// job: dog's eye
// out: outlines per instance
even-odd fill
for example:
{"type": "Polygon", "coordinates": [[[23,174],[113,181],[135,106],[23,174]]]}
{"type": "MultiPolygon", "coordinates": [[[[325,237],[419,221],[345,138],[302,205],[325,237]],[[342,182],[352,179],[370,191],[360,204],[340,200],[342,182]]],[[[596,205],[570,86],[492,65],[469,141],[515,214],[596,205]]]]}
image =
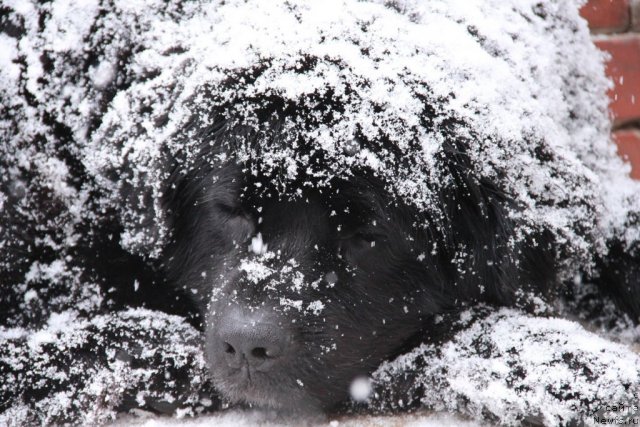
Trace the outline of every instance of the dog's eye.
{"type": "Polygon", "coordinates": [[[363,231],[357,231],[340,239],[339,246],[339,255],[345,258],[349,261],[356,262],[362,257],[367,255],[371,251],[376,249],[377,245],[380,245],[384,239],[384,236],[376,233],[371,233],[363,231]]]}
{"type": "Polygon", "coordinates": [[[239,243],[244,242],[254,234],[255,230],[255,223],[251,215],[238,206],[219,204],[217,206],[223,218],[224,233],[228,235],[230,240],[239,243]]]}
{"type": "Polygon", "coordinates": [[[225,204],[218,204],[217,207],[218,208],[220,212],[231,217],[242,216],[247,216],[246,214],[240,206],[229,205],[225,204]]]}
{"type": "Polygon", "coordinates": [[[366,243],[371,246],[375,246],[376,240],[381,237],[379,234],[362,232],[357,232],[348,238],[353,242],[360,244],[366,243]]]}

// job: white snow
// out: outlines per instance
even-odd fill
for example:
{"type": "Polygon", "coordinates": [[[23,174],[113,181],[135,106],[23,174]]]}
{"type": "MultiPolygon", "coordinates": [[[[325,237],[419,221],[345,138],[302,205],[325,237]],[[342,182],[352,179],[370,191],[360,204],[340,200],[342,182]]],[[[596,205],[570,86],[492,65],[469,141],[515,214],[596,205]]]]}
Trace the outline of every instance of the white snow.
{"type": "MultiPolygon", "coordinates": [[[[469,325],[443,346],[423,345],[391,362],[383,364],[373,376],[374,383],[380,384],[376,390],[385,390],[385,385],[407,376],[411,381],[405,396],[412,396],[415,388],[424,387],[430,391],[419,397],[421,404],[431,408],[464,413],[472,418],[479,419],[490,414],[502,425],[519,425],[526,417],[534,417],[545,425],[556,425],[574,419],[590,419],[600,410],[606,414],[606,405],[636,402],[640,386],[640,357],[628,347],[602,338],[585,330],[577,323],[558,318],[531,317],[510,309],[502,309],[484,316],[470,310],[467,320],[460,320],[462,325],[469,325]]],[[[380,400],[383,406],[393,401],[393,395],[380,400]]],[[[401,409],[403,404],[390,404],[401,409]]]]}
{"type": "MultiPolygon", "coordinates": [[[[443,215],[435,201],[435,192],[449,182],[437,159],[445,140],[458,137],[463,142],[476,175],[492,180],[515,199],[519,208],[509,213],[520,221],[519,236],[547,227],[568,247],[563,253],[567,277],[592,260],[593,248],[604,251],[604,239],[616,235],[633,242],[638,230],[628,227],[627,211],[638,206],[638,184],[629,180],[608,135],[605,92],[609,85],[602,70],[602,57],[590,41],[588,30],[571,1],[551,1],[538,6],[536,0],[511,2],[492,0],[470,3],[462,1],[395,2],[395,10],[380,3],[333,0],[326,2],[211,2],[187,9],[179,21],[161,13],[139,9],[137,3],[115,5],[131,20],[149,28],[139,37],[142,50],[133,57],[132,75],[155,73],[153,78],[142,79],[117,95],[106,112],[102,125],[87,141],[86,164],[108,188],[115,183],[100,178],[128,158],[138,164],[129,182],[115,182],[116,186],[131,185],[157,199],[162,193],[158,164],[163,147],[182,154],[187,163],[197,154],[198,131],[211,123],[211,110],[247,124],[255,124],[255,111],[266,106],[272,96],[297,105],[309,114],[284,119],[283,129],[289,145],[264,143],[257,149],[241,145],[236,153],[239,160],[260,156],[262,169],[282,168],[282,190],[304,170],[314,175],[318,186],[336,176],[345,177],[358,165],[370,168],[387,180],[390,191],[439,217],[443,215]],[[322,150],[329,159],[323,170],[311,170],[306,157],[297,152],[297,137],[322,150]],[[398,157],[374,143],[382,137],[402,152],[407,166],[397,170],[398,157]],[[223,81],[231,74],[249,73],[258,69],[255,80],[240,79],[238,84],[223,81]],[[314,104],[334,101],[344,109],[312,110],[314,104]],[[422,120],[435,108],[432,125],[425,126],[422,120]],[[195,115],[200,117],[195,126],[183,126],[195,115]],[[551,161],[534,151],[542,146],[551,161]],[[158,117],[168,118],[158,127],[158,117]]],[[[159,234],[153,235],[138,226],[141,206],[130,205],[124,219],[132,224],[122,242],[133,249],[162,243],[164,218],[160,209],[155,213],[159,234]]],[[[71,115],[73,128],[84,128],[82,116],[71,115]]],[[[301,189],[290,189],[292,197],[301,189]]]]}
{"type": "Polygon", "coordinates": [[[350,394],[352,399],[357,402],[366,402],[370,395],[372,391],[371,381],[365,377],[359,377],[354,379],[351,383],[350,388],[350,394]]]}
{"type": "MultiPolygon", "coordinates": [[[[195,346],[182,345],[181,336],[196,337],[198,333],[179,320],[143,310],[93,317],[106,308],[106,296],[72,263],[80,224],[95,222],[114,209],[126,230],[116,238],[127,250],[156,258],[169,237],[161,204],[166,176],[160,167],[168,152],[187,170],[195,160],[216,112],[232,122],[254,125],[263,138],[257,148],[241,140],[234,156],[215,154],[210,162],[262,160],[251,173],[282,171],[276,175],[283,196],[298,197],[303,191],[292,184],[303,175],[311,177],[303,185],[324,186],[336,178],[348,179],[356,168],[367,168],[383,179],[392,194],[420,208],[436,221],[445,217],[437,193],[448,190],[452,180],[441,160],[448,141],[457,140],[466,152],[472,175],[491,181],[513,199],[515,208],[508,212],[518,223],[515,239],[545,228],[550,230],[561,246],[564,279],[592,266],[594,255],[606,253],[606,240],[617,236],[630,247],[640,236],[629,214],[640,211],[640,184],[631,180],[610,139],[603,56],[590,41],[587,24],[579,18],[576,3],[568,0],[436,0],[285,2],[226,0],[179,5],[158,0],[115,0],[106,12],[99,1],[54,0],[49,2],[6,0],[10,21],[25,27],[19,40],[0,33],[0,211],[31,225],[38,238],[23,247],[14,246],[21,230],[0,230],[0,273],[38,249],[56,256],[23,265],[24,279],[10,285],[18,295],[10,325],[0,327],[5,367],[33,366],[33,375],[47,385],[74,373],[91,375],[78,389],[55,392],[30,407],[20,401],[0,415],[1,422],[27,423],[34,409],[45,422],[70,411],[87,423],[108,421],[127,387],[138,386],[137,402],[153,395],[148,379],[156,369],[132,369],[109,348],[109,364],[88,372],[83,364],[61,367],[42,349],[65,350],[113,328],[134,326],[169,334],[166,353],[145,342],[139,357],[169,354],[163,361],[189,367],[187,355],[195,356],[193,384],[204,384],[202,355],[195,346]],[[282,120],[283,141],[275,145],[257,115],[276,100],[304,112],[282,120]],[[86,183],[78,188],[68,155],[78,158],[96,184],[86,183]],[[305,147],[321,152],[326,160],[321,169],[311,165],[305,147]],[[47,300],[39,285],[48,282],[58,295],[47,300]],[[61,137],[52,122],[71,134],[61,137]],[[38,190],[49,189],[43,201],[38,190]],[[40,316],[38,326],[27,324],[40,316]],[[38,216],[51,210],[52,218],[38,216]]],[[[463,330],[442,347],[424,346],[379,367],[367,391],[360,383],[353,394],[355,400],[371,399],[371,406],[405,408],[419,386],[428,390],[417,403],[441,411],[456,411],[477,420],[489,414],[502,423],[515,424],[532,414],[548,425],[592,411],[595,405],[627,399],[638,388],[639,357],[628,348],[585,331],[573,321],[533,317],[506,308],[473,322],[474,312],[462,315],[463,330]],[[393,391],[392,382],[410,373],[409,392],[393,391]],[[378,400],[384,388],[395,394],[387,401],[378,400]]],[[[290,264],[280,272],[269,269],[266,261],[276,256],[257,233],[249,246],[255,257],[241,261],[250,283],[273,287],[288,285],[300,292],[318,286],[320,278],[304,276],[290,264]]],[[[194,420],[128,420],[145,425],[206,424],[239,425],[263,421],[265,415],[228,412],[194,420]]],[[[465,421],[445,415],[404,415],[407,425],[459,425],[465,421]]],[[[327,302],[286,299],[282,307],[322,316],[327,302]]],[[[333,420],[330,425],[394,425],[397,417],[333,420]]],[[[0,393],[25,384],[13,374],[0,384],[0,393]]],[[[631,343],[639,333],[629,328],[616,336],[631,343]]],[[[416,256],[420,261],[439,250],[435,245],[416,256]]],[[[329,286],[339,286],[337,273],[324,277],[329,286]]],[[[176,398],[167,390],[166,402],[176,398]]]]}
{"type": "MultiPolygon", "coordinates": [[[[536,14],[535,2],[486,1],[469,4],[463,1],[397,2],[401,14],[377,4],[334,0],[330,4],[214,2],[188,9],[179,21],[139,2],[115,2],[124,28],[130,21],[147,29],[137,37],[143,49],[133,58],[132,75],[158,71],[157,77],[136,83],[113,100],[86,156],[87,166],[98,174],[119,165],[126,156],[139,164],[130,184],[148,186],[155,198],[161,194],[155,167],[162,144],[179,151],[188,147],[171,145],[180,133],[181,124],[200,109],[216,110],[216,102],[272,94],[304,105],[329,93],[347,109],[332,120],[321,114],[315,118],[323,124],[308,130],[306,137],[324,149],[335,162],[333,170],[321,172],[320,181],[348,173],[357,164],[366,165],[387,177],[397,194],[433,211],[432,192],[446,181],[434,162],[444,139],[437,125],[452,117],[465,121],[454,132],[478,142],[468,146],[473,164],[480,176],[503,180],[502,186],[527,208],[524,212],[513,212],[535,226],[549,226],[585,260],[588,241],[617,233],[632,239],[636,232],[625,228],[626,211],[638,186],[627,180],[607,135],[606,98],[602,96],[607,86],[599,54],[588,40],[588,32],[571,2],[549,2],[545,12],[567,16],[567,22],[545,21],[536,14]],[[365,138],[384,135],[404,151],[415,141],[422,148],[405,172],[393,175],[389,169],[396,159],[361,140],[357,156],[342,155],[353,150],[353,135],[358,128],[365,138]],[[228,73],[270,63],[254,83],[226,89],[219,83],[228,73]],[[431,130],[419,126],[425,104],[437,108],[438,119],[431,130]],[[552,164],[540,162],[532,151],[538,140],[557,158],[552,164]],[[314,69],[298,70],[307,57],[319,60],[314,69]],[[218,86],[220,93],[201,98],[199,89],[218,86]],[[157,127],[156,118],[166,114],[170,118],[164,127],[157,127]],[[164,54],[177,46],[187,51],[173,55],[164,54]],[[139,112],[149,103],[153,111],[150,115],[139,112]],[[482,44],[471,34],[469,28],[482,36],[482,44]],[[584,205],[595,205],[596,212],[583,209],[584,205]],[[615,185],[617,192],[600,191],[615,185]],[[416,95],[425,96],[425,102],[417,102],[416,95]],[[113,144],[104,144],[106,132],[113,144]],[[558,200],[570,202],[560,208],[558,200]]],[[[55,12],[45,36],[58,50],[75,54],[95,12],[95,4],[74,7],[63,0],[50,6],[55,12]]],[[[79,81],[63,98],[79,97],[61,118],[80,133],[91,113],[92,88],[79,81]]],[[[261,148],[265,166],[285,164],[289,180],[308,166],[297,156],[294,145],[287,149],[261,148]]],[[[106,57],[89,76],[98,89],[114,77],[112,61],[106,57]]],[[[129,247],[146,246],[156,238],[135,226],[122,237],[129,247]]],[[[250,123],[252,111],[261,106],[244,103],[237,113],[250,123]]],[[[33,88],[40,98],[53,95],[54,86],[33,88]]],[[[285,123],[286,129],[298,128],[298,123],[285,123]]],[[[29,70],[39,67],[34,55],[29,70]]],[[[162,212],[155,219],[162,225],[162,212]]]]}
{"type": "Polygon", "coordinates": [[[263,242],[262,235],[261,233],[257,233],[257,235],[252,238],[249,246],[249,250],[255,254],[258,255],[262,255],[266,253],[268,248],[267,244],[263,242]]]}
{"type": "MultiPolygon", "coordinates": [[[[258,411],[248,411],[230,410],[218,414],[201,416],[194,419],[183,419],[152,417],[147,414],[143,414],[139,417],[127,417],[110,425],[110,427],[172,427],[176,426],[195,427],[249,427],[259,425],[265,427],[300,427],[300,419],[290,420],[277,418],[271,414],[258,411]]],[[[477,427],[487,424],[468,420],[452,414],[425,412],[424,413],[389,416],[364,416],[342,417],[338,419],[313,421],[314,420],[305,420],[308,427],[392,427],[401,425],[407,427],[477,427]]]]}

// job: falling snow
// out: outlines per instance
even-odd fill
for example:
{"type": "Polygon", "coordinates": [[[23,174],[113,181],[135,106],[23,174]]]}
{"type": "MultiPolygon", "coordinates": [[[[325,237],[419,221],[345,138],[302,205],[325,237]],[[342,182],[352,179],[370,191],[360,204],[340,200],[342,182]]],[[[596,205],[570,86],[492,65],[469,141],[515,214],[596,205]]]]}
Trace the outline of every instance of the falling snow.
{"type": "MultiPolygon", "coordinates": [[[[206,378],[198,331],[182,319],[147,310],[110,313],[110,297],[77,254],[104,222],[115,218],[124,228],[109,235],[129,252],[156,259],[171,236],[161,204],[166,176],[161,164],[171,154],[187,169],[197,156],[213,113],[252,124],[268,142],[268,132],[255,117],[273,98],[304,113],[281,123],[286,143],[255,146],[240,140],[233,161],[261,157],[260,169],[250,173],[276,174],[282,196],[300,197],[304,189],[291,187],[304,174],[306,185],[330,186],[333,178],[347,178],[359,167],[376,172],[391,193],[438,219],[447,219],[435,195],[453,185],[441,160],[447,141],[456,140],[467,150],[472,175],[491,181],[513,199],[515,208],[508,213],[519,224],[518,239],[545,228],[558,240],[563,279],[593,266],[595,256],[606,253],[608,239],[619,238],[629,251],[640,238],[632,213],[640,211],[639,185],[628,178],[629,166],[620,161],[610,140],[603,56],[590,41],[588,29],[573,1],[501,0],[366,1],[330,0],[323,2],[210,1],[190,3],[128,0],[76,2],[57,0],[46,3],[6,0],[0,20],[0,213],[0,309],[0,424],[106,423],[123,410],[156,401],[182,416],[222,407],[206,378]],[[308,166],[308,147],[325,156],[324,168],[308,166]],[[98,365],[72,356],[74,351],[107,355],[98,365]],[[24,399],[22,394],[38,389],[40,398],[24,399]]],[[[401,409],[411,405],[516,425],[529,415],[549,426],[591,413],[604,403],[628,400],[638,388],[639,357],[621,343],[638,339],[632,326],[606,340],[568,320],[532,317],[507,309],[467,314],[461,332],[441,347],[424,345],[380,367],[371,379],[352,384],[353,399],[368,402],[369,410],[401,409]],[[406,378],[405,388],[395,386],[398,378],[406,378]]],[[[291,270],[266,271],[259,257],[277,256],[257,234],[248,247],[257,256],[240,264],[252,283],[289,284],[302,292],[319,282],[291,270]]],[[[322,315],[325,303],[284,300],[282,308],[322,315]]],[[[328,286],[340,286],[336,275],[327,274],[328,286]]],[[[438,252],[434,245],[416,257],[438,252]]],[[[230,160],[217,155],[212,164],[230,160]]]]}

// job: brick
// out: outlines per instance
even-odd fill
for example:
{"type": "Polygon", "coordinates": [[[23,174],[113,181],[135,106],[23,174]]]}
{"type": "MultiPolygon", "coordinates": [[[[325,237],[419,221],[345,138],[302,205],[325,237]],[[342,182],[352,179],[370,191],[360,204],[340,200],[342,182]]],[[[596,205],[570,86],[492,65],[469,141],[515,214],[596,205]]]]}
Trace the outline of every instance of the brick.
{"type": "Polygon", "coordinates": [[[631,30],[634,31],[640,32],[640,0],[630,0],[631,2],[630,7],[631,5],[631,30]]]}
{"type": "Polygon", "coordinates": [[[630,17],[630,0],[589,0],[580,10],[581,15],[588,21],[590,29],[594,32],[601,33],[605,33],[622,32],[629,28],[631,20],[630,17]]]}
{"type": "Polygon", "coordinates": [[[613,139],[618,147],[618,152],[621,157],[630,163],[632,168],[631,173],[631,177],[637,180],[640,180],[640,130],[634,129],[630,130],[620,130],[613,133],[613,139]]]}
{"type": "Polygon", "coordinates": [[[611,100],[610,107],[616,126],[640,120],[640,35],[621,35],[600,39],[595,42],[598,47],[608,52],[611,56],[606,68],[607,75],[613,80],[614,87],[609,94],[611,100]]]}

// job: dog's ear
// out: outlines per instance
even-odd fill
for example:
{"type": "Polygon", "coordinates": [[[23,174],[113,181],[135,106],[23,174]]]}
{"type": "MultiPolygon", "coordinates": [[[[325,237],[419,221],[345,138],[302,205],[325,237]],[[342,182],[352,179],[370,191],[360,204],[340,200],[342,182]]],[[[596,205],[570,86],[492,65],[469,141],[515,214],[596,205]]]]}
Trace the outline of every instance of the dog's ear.
{"type": "Polygon", "coordinates": [[[150,167],[134,169],[136,165],[128,165],[124,171],[124,178],[120,180],[119,195],[119,218],[122,228],[120,242],[125,250],[149,259],[158,259],[167,243],[170,232],[168,214],[163,202],[169,184],[167,177],[172,169],[174,160],[170,155],[163,153],[150,167]]]}
{"type": "Polygon", "coordinates": [[[472,299],[503,305],[517,305],[529,310],[528,294],[544,295],[550,291],[558,280],[555,249],[552,233],[547,230],[539,230],[521,223],[519,212],[523,209],[506,193],[488,180],[479,178],[460,149],[448,159],[448,172],[452,179],[448,189],[444,188],[440,196],[447,220],[444,236],[446,258],[443,262],[452,263],[451,274],[454,287],[472,299]]]}

